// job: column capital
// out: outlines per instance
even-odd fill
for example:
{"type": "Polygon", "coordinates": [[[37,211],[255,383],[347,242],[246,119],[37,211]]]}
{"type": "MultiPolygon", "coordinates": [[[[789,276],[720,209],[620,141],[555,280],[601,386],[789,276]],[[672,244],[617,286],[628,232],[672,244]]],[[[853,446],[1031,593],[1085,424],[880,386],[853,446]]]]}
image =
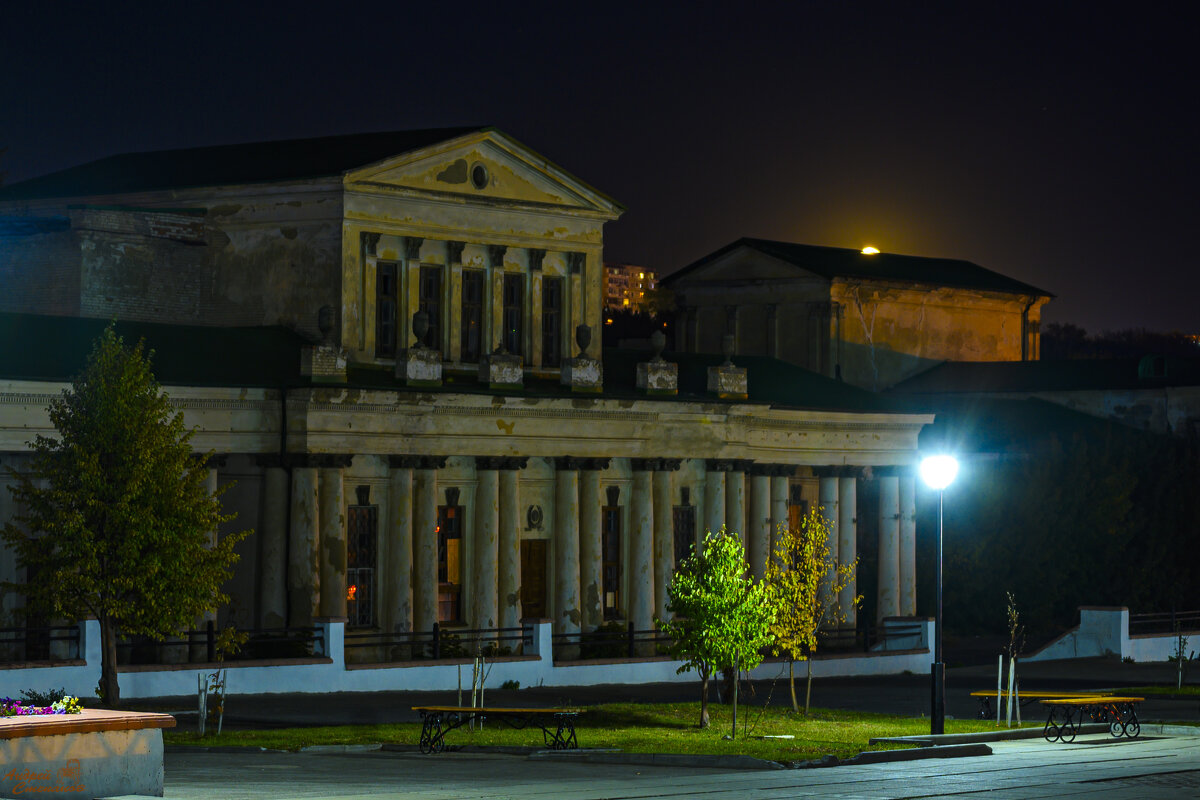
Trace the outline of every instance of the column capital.
{"type": "Polygon", "coordinates": [[[593,457],[581,459],[582,463],[581,469],[591,471],[600,471],[608,469],[611,461],[610,457],[593,457]]]}
{"type": "Polygon", "coordinates": [[[886,465],[865,468],[867,473],[864,477],[882,478],[885,477],[910,477],[915,475],[915,467],[911,465],[886,465]]]}
{"type": "Polygon", "coordinates": [[[263,454],[255,454],[253,458],[255,465],[261,468],[283,468],[285,466],[285,457],[278,453],[265,453],[263,454]]]}
{"type": "Polygon", "coordinates": [[[353,456],[348,454],[298,453],[291,453],[284,455],[284,465],[290,468],[313,468],[320,469],[345,468],[350,466],[353,456]]]}
{"type": "Polygon", "coordinates": [[[573,471],[586,468],[585,464],[589,459],[572,456],[562,456],[554,458],[555,471],[573,471]]]}
{"type": "Polygon", "coordinates": [[[477,471],[493,471],[505,468],[504,465],[508,458],[501,456],[477,456],[475,459],[475,467],[477,471]]]}
{"type": "Polygon", "coordinates": [[[227,464],[228,454],[213,454],[197,453],[192,456],[198,461],[203,460],[207,469],[212,469],[223,468],[227,464]]]}
{"type": "Polygon", "coordinates": [[[710,472],[743,472],[748,470],[752,466],[754,462],[748,459],[717,458],[715,459],[706,459],[706,470],[710,472]]]}
{"type": "Polygon", "coordinates": [[[414,469],[419,467],[420,456],[396,454],[389,454],[387,458],[389,468],[394,469],[414,469]]]}
{"type": "Polygon", "coordinates": [[[529,267],[531,272],[538,272],[542,270],[544,260],[546,253],[545,249],[535,249],[528,249],[529,267]]]}
{"type": "Polygon", "coordinates": [[[364,255],[371,256],[376,256],[376,250],[381,234],[377,232],[362,231],[360,234],[361,247],[364,255]]]}
{"type": "Polygon", "coordinates": [[[489,261],[493,267],[503,266],[504,258],[508,248],[506,245],[499,245],[493,244],[487,246],[487,251],[489,255],[489,261]]]}
{"type": "Polygon", "coordinates": [[[518,471],[526,468],[528,461],[528,457],[515,457],[512,456],[503,458],[500,469],[505,470],[518,471]]]}
{"type": "Polygon", "coordinates": [[[635,471],[676,471],[681,467],[682,459],[660,458],[639,458],[635,459],[631,459],[631,468],[635,471]]]}
{"type": "Polygon", "coordinates": [[[578,251],[568,251],[566,254],[567,263],[571,274],[580,274],[583,270],[586,258],[586,253],[578,251]]]}
{"type": "Polygon", "coordinates": [[[447,241],[448,253],[448,264],[457,264],[461,263],[463,250],[465,246],[465,242],[453,240],[447,241]]]}
{"type": "Polygon", "coordinates": [[[444,468],[448,457],[446,456],[424,455],[419,457],[417,469],[430,470],[436,470],[444,468]]]}
{"type": "Polygon", "coordinates": [[[814,476],[820,478],[828,478],[832,477],[841,478],[865,478],[870,477],[869,471],[873,468],[853,465],[831,465],[829,466],[814,466],[812,469],[814,476]]]}
{"type": "Polygon", "coordinates": [[[411,260],[419,259],[419,252],[424,240],[420,237],[404,236],[402,240],[406,259],[411,260]]]}

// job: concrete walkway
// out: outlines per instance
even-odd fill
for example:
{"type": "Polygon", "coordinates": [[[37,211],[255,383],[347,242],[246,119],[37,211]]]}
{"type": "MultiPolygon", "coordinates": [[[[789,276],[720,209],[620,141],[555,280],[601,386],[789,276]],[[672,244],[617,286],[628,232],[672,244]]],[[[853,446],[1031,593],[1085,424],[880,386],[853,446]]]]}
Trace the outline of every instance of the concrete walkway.
{"type": "Polygon", "coordinates": [[[424,756],[414,753],[167,753],[165,797],[180,800],[258,800],[268,798],[322,798],[326,800],[365,800],[369,798],[420,798],[426,800],[513,798],[556,800],[599,800],[603,798],[687,798],[725,800],[817,797],[846,799],[955,798],[977,797],[985,791],[988,800],[1026,800],[1043,797],[1101,797],[1107,800],[1164,800],[1200,796],[1200,736],[1146,736],[1137,740],[1114,740],[1106,735],[1081,737],[1069,745],[1033,740],[992,743],[993,756],[936,759],[820,769],[751,771],[581,763],[567,760],[457,753],[424,756]]]}

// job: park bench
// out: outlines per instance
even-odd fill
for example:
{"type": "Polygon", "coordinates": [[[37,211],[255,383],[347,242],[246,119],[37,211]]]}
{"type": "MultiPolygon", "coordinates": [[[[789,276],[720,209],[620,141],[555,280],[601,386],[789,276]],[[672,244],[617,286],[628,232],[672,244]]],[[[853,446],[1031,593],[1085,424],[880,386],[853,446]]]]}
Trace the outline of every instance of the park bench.
{"type": "Polygon", "coordinates": [[[555,750],[579,749],[574,724],[582,709],[559,708],[521,708],[434,706],[411,707],[420,714],[423,722],[420,740],[420,751],[426,754],[440,752],[446,749],[445,737],[451,731],[475,720],[491,719],[499,721],[515,729],[523,729],[531,726],[539,728],[543,734],[543,742],[547,748],[555,750]]]}
{"type": "MultiPolygon", "coordinates": [[[[1089,692],[1019,691],[1015,694],[1022,708],[1036,701],[1051,700],[1073,698],[1097,698],[1110,696],[1112,692],[1089,692]]],[[[979,719],[990,719],[994,717],[996,710],[992,706],[992,702],[997,696],[997,691],[974,691],[969,695],[978,699],[980,704],[979,719]]],[[[1002,692],[1001,697],[1006,696],[1002,692]]]]}
{"type": "Polygon", "coordinates": [[[1136,705],[1145,699],[1140,697],[1105,696],[1101,697],[1072,697],[1041,700],[1042,704],[1048,707],[1048,715],[1044,730],[1046,740],[1052,742],[1057,741],[1070,742],[1074,740],[1086,716],[1093,722],[1109,724],[1109,733],[1115,738],[1121,737],[1136,738],[1141,731],[1136,712],[1136,705]]]}

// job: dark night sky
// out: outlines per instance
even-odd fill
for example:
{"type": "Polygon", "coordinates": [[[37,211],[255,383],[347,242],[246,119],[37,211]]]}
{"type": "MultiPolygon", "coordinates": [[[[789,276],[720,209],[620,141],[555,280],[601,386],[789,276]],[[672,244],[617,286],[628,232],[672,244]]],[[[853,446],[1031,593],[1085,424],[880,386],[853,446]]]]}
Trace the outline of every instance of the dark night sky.
{"type": "Polygon", "coordinates": [[[1190,239],[1198,214],[1200,124],[1193,36],[1183,5],[1127,2],[1118,16],[1109,4],[922,3],[899,2],[687,3],[331,3],[323,5],[237,3],[10,3],[0,24],[0,146],[10,182],[118,152],[381,130],[487,123],[505,130],[629,207],[624,217],[607,228],[606,258],[671,271],[742,236],[967,259],[1056,293],[1045,317],[1098,330],[1137,326],[1200,333],[1200,277],[1190,239]]]}

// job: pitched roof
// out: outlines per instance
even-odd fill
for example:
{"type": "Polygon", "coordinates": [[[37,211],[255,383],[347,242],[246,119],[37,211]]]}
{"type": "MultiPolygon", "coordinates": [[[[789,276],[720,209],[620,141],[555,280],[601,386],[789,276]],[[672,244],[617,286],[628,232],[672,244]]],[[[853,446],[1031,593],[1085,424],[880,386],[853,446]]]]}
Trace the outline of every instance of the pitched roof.
{"type": "Polygon", "coordinates": [[[397,155],[491,128],[477,126],[359,134],[131,153],[112,156],[0,188],[0,201],[8,200],[117,194],[205,186],[230,185],[298,180],[335,176],[397,155]]]}
{"type": "MultiPolygon", "coordinates": [[[[281,327],[207,327],[119,321],[114,331],[131,345],[142,339],[154,353],[151,361],[156,379],[163,385],[265,387],[299,383],[300,349],[307,341],[297,333],[281,327]]],[[[109,322],[103,320],[0,312],[0,378],[23,380],[68,381],[81,372],[94,343],[109,322]]]]}
{"type": "Polygon", "coordinates": [[[1054,297],[1051,293],[964,260],[935,258],[884,253],[867,255],[858,250],[792,243],[752,238],[742,238],[662,279],[659,284],[668,286],[685,276],[739,248],[746,247],[774,257],[831,280],[835,278],[858,278],[874,280],[906,282],[982,290],[1054,297]]]}
{"type": "Polygon", "coordinates": [[[891,387],[889,393],[911,395],[1009,393],[1049,391],[1117,390],[1152,389],[1168,386],[1200,386],[1200,360],[1152,355],[1139,358],[1057,360],[1014,362],[945,362],[891,387]]]}

